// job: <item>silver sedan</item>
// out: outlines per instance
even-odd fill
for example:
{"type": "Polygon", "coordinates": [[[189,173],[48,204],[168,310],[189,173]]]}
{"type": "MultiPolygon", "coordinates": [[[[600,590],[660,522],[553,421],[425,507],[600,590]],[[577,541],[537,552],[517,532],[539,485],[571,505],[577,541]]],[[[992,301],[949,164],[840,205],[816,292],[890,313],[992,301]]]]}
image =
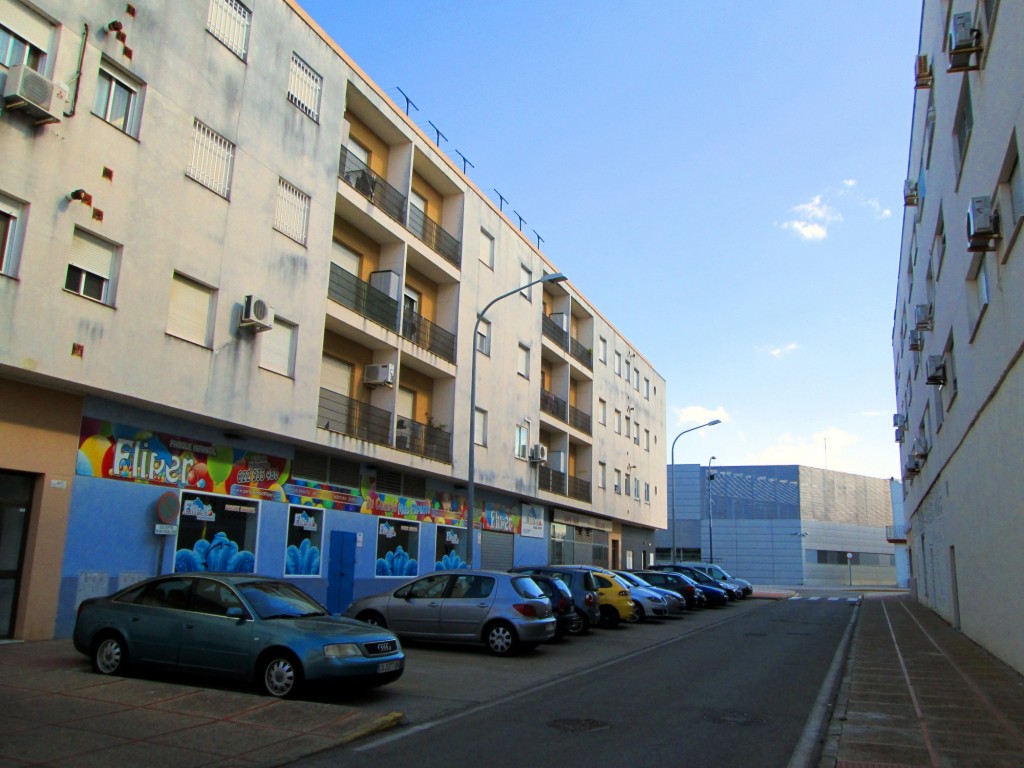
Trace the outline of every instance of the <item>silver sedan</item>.
{"type": "Polygon", "coordinates": [[[415,579],[388,591],[355,600],[345,612],[347,616],[384,627],[404,638],[467,643],[483,643],[492,654],[500,656],[511,655],[522,648],[529,648],[552,638],[555,632],[556,622],[549,600],[529,575],[494,571],[470,570],[438,571],[415,579]]]}

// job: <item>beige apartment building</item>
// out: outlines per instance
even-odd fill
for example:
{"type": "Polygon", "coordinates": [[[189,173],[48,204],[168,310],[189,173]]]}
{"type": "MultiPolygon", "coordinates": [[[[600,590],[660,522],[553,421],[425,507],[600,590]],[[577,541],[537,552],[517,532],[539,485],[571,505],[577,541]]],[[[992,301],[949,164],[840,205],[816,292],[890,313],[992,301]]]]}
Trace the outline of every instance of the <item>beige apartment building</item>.
{"type": "Polygon", "coordinates": [[[0,0],[0,435],[0,637],[43,638],[69,634],[79,601],[163,572],[210,569],[265,573],[294,580],[333,609],[412,574],[466,565],[471,418],[475,433],[474,564],[491,568],[542,562],[595,563],[629,567],[654,561],[654,530],[665,526],[665,382],[648,358],[568,281],[541,280],[560,271],[295,2],[220,0],[0,0]],[[474,335],[478,312],[505,293],[487,312],[474,335]]]}
{"type": "Polygon", "coordinates": [[[1024,546],[1024,474],[1019,470],[1024,449],[1024,317],[1019,306],[1024,290],[1024,255],[1020,236],[1024,214],[1024,188],[1020,159],[1024,130],[1024,4],[1007,0],[924,0],[917,60],[904,220],[893,333],[897,411],[894,418],[903,467],[904,504],[913,588],[920,600],[1001,659],[1024,672],[1024,572],[1020,556],[1024,546]]]}

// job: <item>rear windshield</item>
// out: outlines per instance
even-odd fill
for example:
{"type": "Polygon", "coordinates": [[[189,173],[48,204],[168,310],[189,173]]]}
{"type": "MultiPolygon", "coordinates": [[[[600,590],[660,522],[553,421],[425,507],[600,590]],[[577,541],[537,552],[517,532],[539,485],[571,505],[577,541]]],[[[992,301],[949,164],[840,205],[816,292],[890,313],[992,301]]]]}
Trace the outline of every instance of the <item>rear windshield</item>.
{"type": "Polygon", "coordinates": [[[584,588],[589,591],[595,591],[599,588],[595,579],[592,572],[588,571],[583,571],[584,582],[584,588]]]}
{"type": "Polygon", "coordinates": [[[525,598],[534,599],[539,599],[545,597],[544,593],[533,579],[528,576],[519,576],[511,579],[512,586],[518,594],[525,598]]]}

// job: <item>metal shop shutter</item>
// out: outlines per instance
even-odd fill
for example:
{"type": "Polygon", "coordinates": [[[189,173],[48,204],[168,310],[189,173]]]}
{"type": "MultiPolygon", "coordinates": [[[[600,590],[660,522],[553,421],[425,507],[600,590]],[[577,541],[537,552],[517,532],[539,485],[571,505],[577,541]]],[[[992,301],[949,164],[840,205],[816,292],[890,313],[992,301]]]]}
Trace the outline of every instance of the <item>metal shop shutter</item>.
{"type": "Polygon", "coordinates": [[[514,566],[514,535],[492,531],[482,531],[481,548],[481,567],[485,569],[506,571],[514,566]]]}

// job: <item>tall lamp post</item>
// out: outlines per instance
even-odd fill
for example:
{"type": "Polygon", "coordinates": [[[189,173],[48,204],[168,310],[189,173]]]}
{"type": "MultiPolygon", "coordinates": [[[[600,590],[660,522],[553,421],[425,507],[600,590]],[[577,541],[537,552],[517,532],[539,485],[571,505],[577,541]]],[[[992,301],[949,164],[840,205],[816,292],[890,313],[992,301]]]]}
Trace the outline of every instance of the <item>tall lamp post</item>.
{"type": "Polygon", "coordinates": [[[471,384],[469,439],[467,497],[467,537],[466,560],[470,568],[474,568],[475,498],[475,445],[477,364],[477,339],[481,322],[490,308],[499,301],[540,283],[553,283],[568,280],[565,275],[559,272],[546,275],[538,279],[510,290],[494,298],[478,313],[474,328],[472,343],[471,384]]]}
{"type": "Polygon", "coordinates": [[[713,518],[712,505],[711,482],[716,477],[711,471],[711,462],[717,458],[713,456],[709,458],[707,474],[708,478],[708,507],[709,529],[709,562],[714,563],[713,552],[713,518]]]}
{"type": "Polygon", "coordinates": [[[704,424],[683,431],[678,434],[673,441],[671,448],[670,475],[670,492],[671,522],[671,536],[672,540],[671,557],[671,562],[675,563],[677,558],[676,545],[676,512],[674,498],[675,485],[674,484],[674,453],[676,441],[683,435],[696,430],[721,423],[720,419],[715,419],[704,424]]]}

